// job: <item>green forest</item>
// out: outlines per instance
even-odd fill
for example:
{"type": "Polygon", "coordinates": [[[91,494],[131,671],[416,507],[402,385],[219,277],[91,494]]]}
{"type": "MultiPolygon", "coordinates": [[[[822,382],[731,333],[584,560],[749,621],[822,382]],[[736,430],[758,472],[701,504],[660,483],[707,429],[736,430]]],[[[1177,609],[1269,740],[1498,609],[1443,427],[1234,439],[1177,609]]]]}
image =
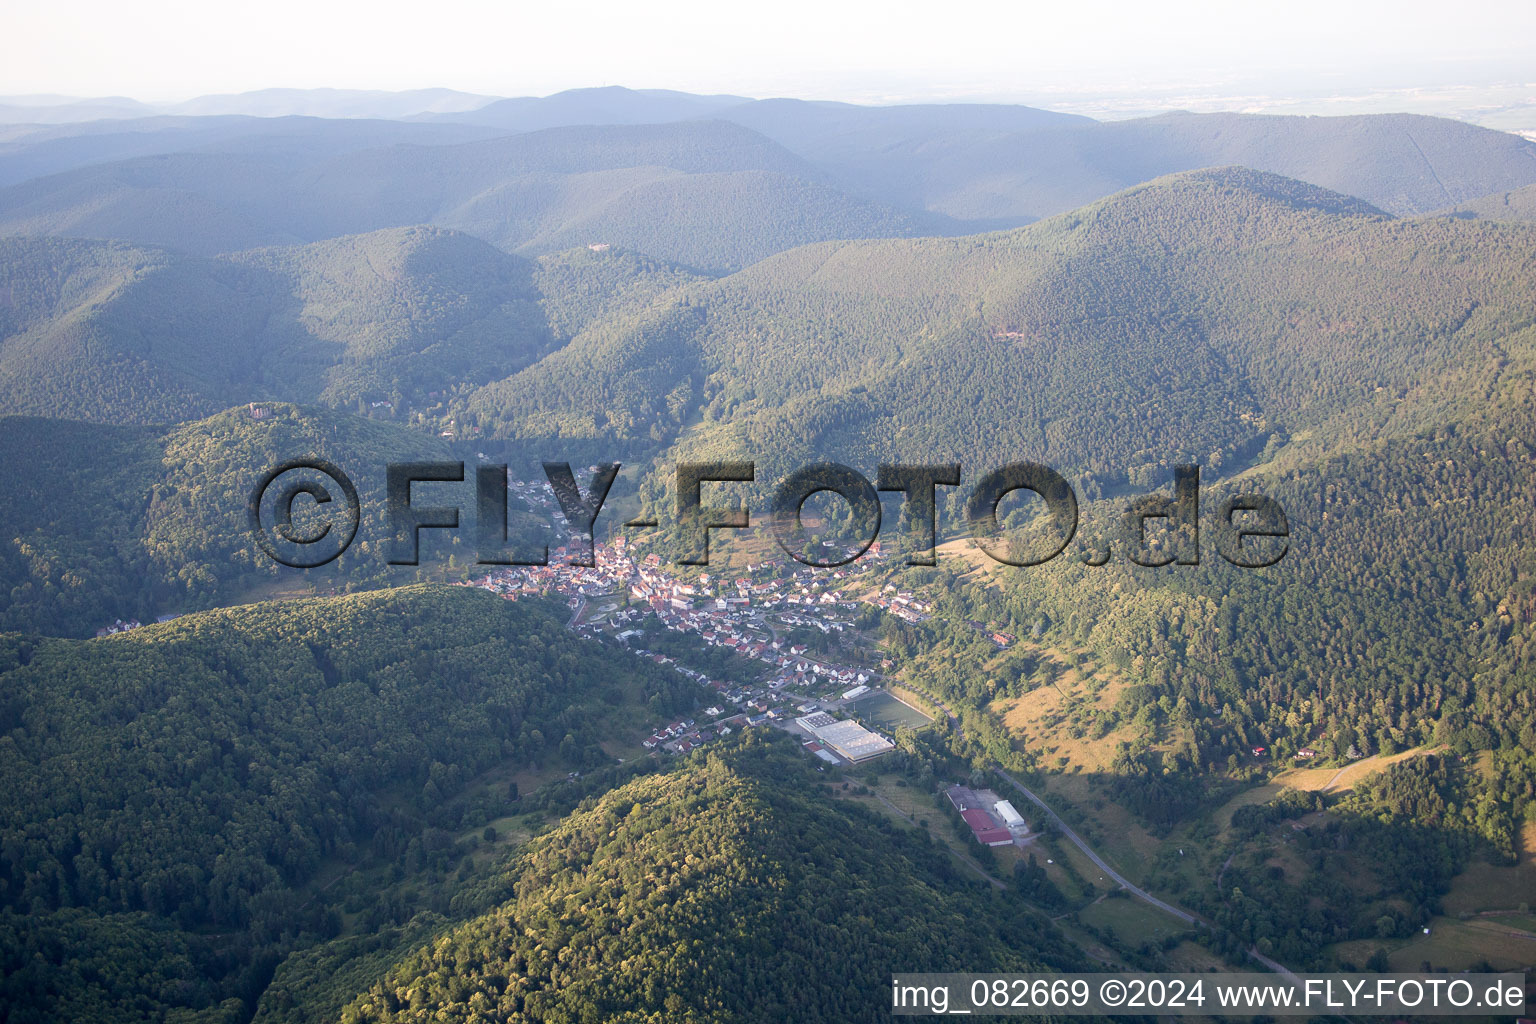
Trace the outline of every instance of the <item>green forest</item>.
{"type": "Polygon", "coordinates": [[[625,705],[691,708],[694,694],[677,675],[609,661],[584,646],[566,643],[562,620],[545,607],[458,588],[408,587],[338,598],[206,612],[113,637],[79,641],[8,636],[3,653],[0,764],[9,783],[0,824],[0,917],[5,997],[11,1020],[154,1019],[171,1007],[218,1013],[225,999],[254,999],[283,953],[337,933],[341,919],[310,891],[326,865],[379,858],[443,871],[456,860],[450,834],[465,827],[462,808],[445,802],[488,767],[556,762],[577,769],[611,763],[599,746],[599,723],[625,705]],[[119,945],[134,949],[136,961],[113,963],[119,945]],[[106,965],[133,983],[120,986],[103,974],[106,965]]]}

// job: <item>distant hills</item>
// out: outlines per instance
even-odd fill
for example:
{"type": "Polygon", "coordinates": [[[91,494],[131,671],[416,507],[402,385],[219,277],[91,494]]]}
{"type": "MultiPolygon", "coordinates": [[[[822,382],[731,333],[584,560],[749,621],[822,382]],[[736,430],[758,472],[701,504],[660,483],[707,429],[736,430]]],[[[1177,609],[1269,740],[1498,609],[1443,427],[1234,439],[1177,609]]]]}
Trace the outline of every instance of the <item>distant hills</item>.
{"type": "Polygon", "coordinates": [[[122,97],[78,98],[59,96],[0,96],[0,123],[37,123],[56,124],[162,115],[210,116],[235,114],[265,117],[296,116],[339,118],[402,118],[425,114],[446,114],[469,110],[492,102],[496,98],[441,88],[393,91],[322,88],[310,89],[274,88],[241,93],[205,95],[181,102],[150,104],[122,97]]]}
{"type": "Polygon", "coordinates": [[[0,123],[47,124],[73,123],[118,118],[135,118],[154,115],[155,107],[127,97],[80,98],[54,95],[0,96],[0,123]]]}
{"type": "Polygon", "coordinates": [[[245,115],[263,117],[297,116],[331,118],[367,118],[378,119],[405,118],[426,114],[447,114],[476,109],[494,101],[492,97],[443,88],[435,88],[395,91],[320,88],[316,89],[273,88],[237,94],[206,95],[160,108],[164,113],[191,116],[224,115],[245,115]]]}
{"type": "Polygon", "coordinates": [[[730,272],[797,245],[834,239],[962,234],[1021,226],[1170,173],[1232,164],[1275,173],[1353,196],[1396,216],[1423,215],[1536,184],[1536,142],[1454,121],[1408,114],[1333,117],[1179,113],[1109,123],[1021,106],[972,104],[866,107],[849,104],[605,88],[471,105],[463,95],[388,94],[390,106],[367,94],[274,92],[208,100],[184,111],[77,124],[15,125],[0,131],[0,233],[113,239],[207,255],[264,245],[293,244],[423,222],[463,230],[510,251],[533,254],[604,241],[712,273],[730,272]]]}
{"type": "Polygon", "coordinates": [[[320,119],[308,117],[259,118],[246,116],[157,116],[125,121],[96,121],[85,124],[49,125],[17,125],[0,127],[0,187],[83,167],[152,156],[231,153],[290,171],[318,164],[344,153],[401,144],[438,145],[495,137],[504,134],[496,129],[443,122],[320,119]]]}
{"type": "Polygon", "coordinates": [[[732,270],[794,245],[835,238],[933,233],[946,226],[943,217],[899,211],[855,197],[833,185],[822,172],[757,133],[724,122],[690,122],[665,125],[561,128],[491,140],[440,146],[400,145],[300,162],[267,146],[257,155],[229,152],[175,153],[83,167],[0,190],[0,229],[7,233],[117,238],[208,255],[255,246],[315,240],[403,225],[429,222],[465,230],[511,251],[543,252],[596,241],[626,246],[703,269],[732,270]]]}
{"type": "Polygon", "coordinates": [[[615,86],[569,90],[544,97],[524,97],[499,100],[433,119],[488,126],[521,132],[576,125],[616,125],[651,124],[710,117],[752,101],[744,97],[729,95],[699,95],[669,90],[634,90],[615,86]]]}
{"type": "Polygon", "coordinates": [[[1143,181],[1173,172],[1233,164],[1287,176],[1359,197],[1397,216],[1419,214],[1536,180],[1536,145],[1520,137],[1443,119],[1410,115],[1330,117],[1182,113],[1106,123],[1045,116],[1024,127],[1018,108],[967,108],[961,118],[940,118],[935,108],[915,108],[903,131],[894,131],[894,117],[882,108],[851,108],[821,124],[811,115],[762,117],[750,107],[723,116],[738,117],[788,148],[849,181],[863,182],[868,194],[897,205],[914,205],[964,220],[992,218],[1035,218],[1065,211],[1143,181]],[[864,133],[873,133],[877,145],[860,146],[864,133]]]}

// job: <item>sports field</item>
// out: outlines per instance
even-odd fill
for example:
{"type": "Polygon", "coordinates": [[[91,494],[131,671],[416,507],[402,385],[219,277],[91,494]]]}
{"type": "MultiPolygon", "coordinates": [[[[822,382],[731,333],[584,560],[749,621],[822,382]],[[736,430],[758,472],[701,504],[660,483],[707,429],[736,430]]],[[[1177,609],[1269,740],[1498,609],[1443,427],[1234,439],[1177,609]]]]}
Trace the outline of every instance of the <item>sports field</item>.
{"type": "Polygon", "coordinates": [[[862,721],[868,726],[889,733],[901,725],[915,729],[923,727],[932,721],[928,716],[884,691],[875,691],[857,699],[845,706],[845,710],[862,721]]]}

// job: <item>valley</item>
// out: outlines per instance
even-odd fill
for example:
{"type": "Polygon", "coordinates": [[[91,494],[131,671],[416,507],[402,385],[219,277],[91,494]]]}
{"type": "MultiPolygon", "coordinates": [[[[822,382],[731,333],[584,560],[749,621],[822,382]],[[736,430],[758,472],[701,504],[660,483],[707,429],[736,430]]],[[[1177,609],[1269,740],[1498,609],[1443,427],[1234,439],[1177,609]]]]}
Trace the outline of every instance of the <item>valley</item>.
{"type": "MultiPolygon", "coordinates": [[[[1172,114],[1110,122],[1008,104],[852,104],[608,89],[480,104],[450,96],[413,119],[290,116],[286,94],[259,100],[274,116],[192,114],[9,128],[0,139],[0,1002],[5,1020],[267,1024],[382,1021],[858,1021],[884,1019],[890,976],[907,971],[1504,971],[1536,966],[1536,301],[1536,142],[1437,117],[1172,114]],[[961,466],[961,484],[937,487],[936,565],[914,564],[927,524],[888,491],[878,541],[848,565],[816,569],[787,559],[768,526],[774,487],[793,470],[833,461],[873,481],[888,463],[961,466]],[[277,565],[251,539],[248,504],[264,472],[298,457],[331,462],[357,484],[356,542],[314,570],[277,565]],[[986,472],[1020,460],[1048,465],[1072,486],[1080,524],[1058,559],[1003,565],[968,536],[963,504],[986,472]],[[463,462],[465,481],[417,485],[411,504],[460,508],[458,529],[422,530],[420,565],[390,564],[389,465],[463,462]],[[676,467],[687,462],[753,462],[755,480],[704,485],[703,505],[750,509],[751,528],[713,531],[708,565],[685,565],[676,467]],[[1256,494],[1285,510],[1286,556],[1246,567],[1220,555],[1221,509],[1256,494]],[[598,463],[620,463],[584,567],[540,462],[568,462],[583,493],[598,463]],[[549,548],[548,565],[477,564],[476,470],[507,465],[506,548],[549,548]],[[1199,466],[1198,516],[1126,521],[1135,500],[1172,497],[1183,465],[1199,466]]],[[[865,539],[848,502],[822,491],[805,503],[804,544],[822,551],[865,539]]],[[[1040,500],[1018,490],[1000,504],[998,551],[1017,556],[1048,532],[1040,500]]]]}

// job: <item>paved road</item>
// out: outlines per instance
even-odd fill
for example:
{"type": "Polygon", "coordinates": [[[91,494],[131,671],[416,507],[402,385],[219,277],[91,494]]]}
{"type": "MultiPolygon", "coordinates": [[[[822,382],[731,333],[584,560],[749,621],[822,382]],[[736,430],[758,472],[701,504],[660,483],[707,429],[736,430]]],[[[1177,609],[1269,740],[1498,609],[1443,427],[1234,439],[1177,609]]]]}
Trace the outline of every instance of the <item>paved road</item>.
{"type": "MultiPolygon", "coordinates": [[[[1300,985],[1300,980],[1292,971],[1270,958],[1262,954],[1255,948],[1249,948],[1248,955],[1270,970],[1293,984],[1300,985]]],[[[1351,1020],[1347,1016],[1345,1020],[1351,1020]]]]}
{"type": "MultiPolygon", "coordinates": [[[[1047,816],[1063,834],[1070,841],[1094,864],[1123,888],[1138,898],[1188,924],[1209,929],[1213,927],[1209,922],[1156,897],[1135,885],[1114,869],[1101,857],[1039,797],[1000,768],[995,772],[1005,780],[1047,816]]],[[[1252,948],[1248,952],[1251,957],[1269,970],[1294,983],[1300,983],[1295,974],[1279,963],[1252,948]]],[[[919,688],[919,693],[937,706],[950,720],[952,728],[960,730],[959,720],[944,703],[919,688]]]]}
{"type": "MultiPolygon", "coordinates": [[[[1118,884],[1138,898],[1189,924],[1209,929],[1213,928],[1210,922],[1159,899],[1133,884],[1109,865],[1039,797],[1000,768],[995,772],[1042,811],[1079,850],[1118,884]]],[[[1297,976],[1283,965],[1259,952],[1256,948],[1251,948],[1247,954],[1268,969],[1290,982],[1300,984],[1297,976]]]]}
{"type": "Polygon", "coordinates": [[[1132,883],[1114,869],[1105,861],[1040,798],[999,768],[997,773],[1034,804],[1040,808],[1065,837],[1081,850],[1094,864],[1121,887],[1146,902],[1191,925],[1205,925],[1203,921],[1195,916],[1153,896],[1132,883]]]}

